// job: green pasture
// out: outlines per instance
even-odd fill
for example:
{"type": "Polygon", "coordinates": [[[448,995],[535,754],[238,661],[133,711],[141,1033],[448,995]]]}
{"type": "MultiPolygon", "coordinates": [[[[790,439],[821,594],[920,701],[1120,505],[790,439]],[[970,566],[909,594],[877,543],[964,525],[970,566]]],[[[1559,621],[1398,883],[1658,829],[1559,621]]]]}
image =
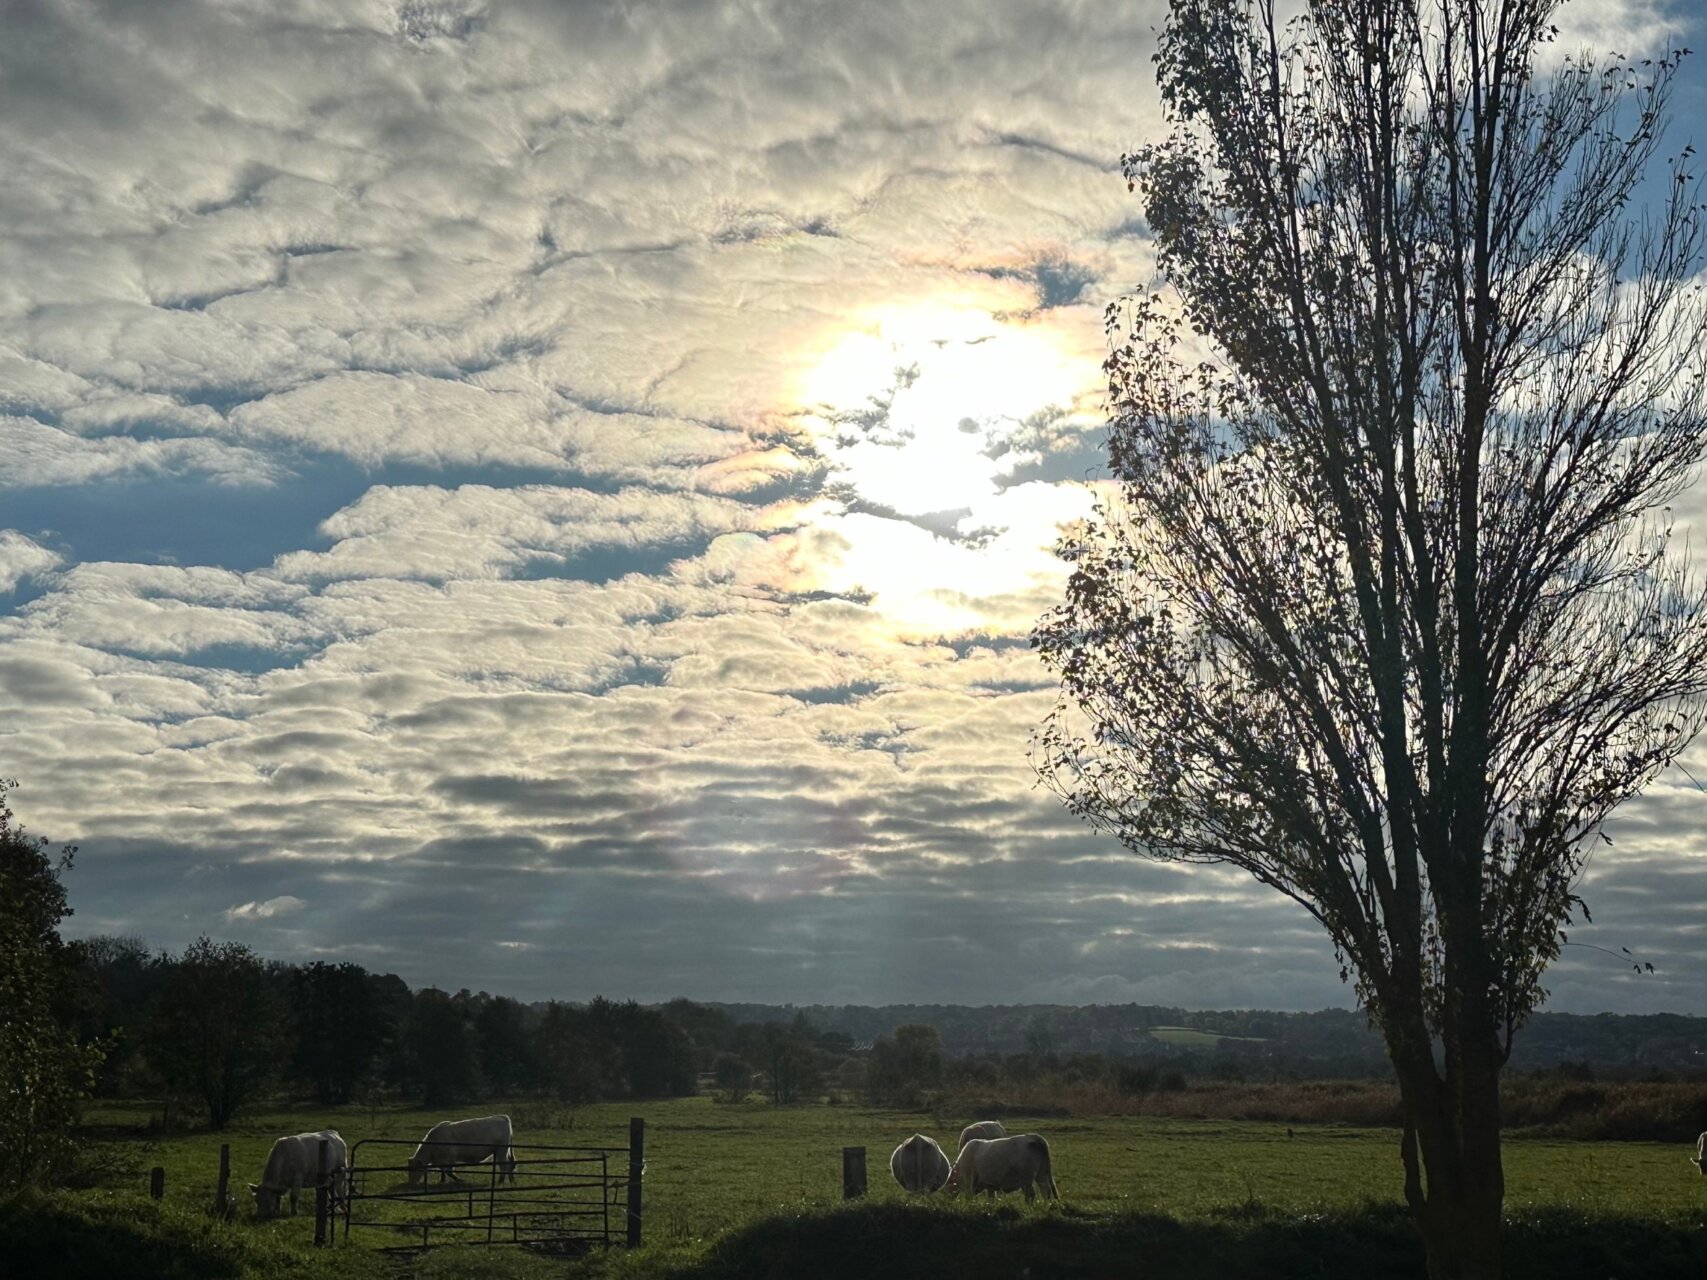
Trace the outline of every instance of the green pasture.
{"type": "MultiPolygon", "coordinates": [[[[64,1270],[60,1274],[185,1276],[527,1276],[692,1277],[811,1274],[812,1280],[873,1273],[865,1265],[882,1256],[889,1274],[924,1274],[959,1256],[1004,1260],[1024,1256],[1033,1276],[1340,1274],[1327,1258],[1370,1275],[1420,1274],[1420,1254],[1403,1215],[1396,1132],[1372,1129],[1127,1117],[1058,1119],[1003,1117],[1011,1131],[1039,1131],[1050,1143],[1061,1203],[1028,1205],[1017,1195],[967,1205],[904,1195],[887,1173],[889,1151],[915,1130],[935,1136],[952,1155],[959,1128],[978,1117],[823,1105],[724,1104],[699,1098],[573,1109],[518,1102],[509,1106],[518,1144],[626,1146],[629,1115],[646,1119],[645,1249],[574,1263],[503,1250],[491,1257],[460,1247],[404,1262],[379,1255],[380,1231],[350,1250],[313,1251],[312,1197],[304,1194],[302,1217],[256,1222],[244,1184],[257,1178],[274,1136],[331,1125],[352,1144],[367,1137],[419,1138],[434,1121],[484,1110],[257,1109],[225,1132],[146,1137],[147,1113],[99,1107],[86,1120],[112,1158],[107,1186],[59,1195],[30,1211],[0,1208],[0,1247],[18,1257],[16,1235],[88,1237],[80,1248],[90,1257],[127,1256],[126,1229],[139,1235],[131,1256],[155,1258],[154,1270],[64,1270]],[[222,1141],[232,1144],[232,1186],[242,1194],[237,1219],[227,1224],[209,1220],[222,1141]],[[870,1192],[864,1205],[841,1204],[842,1147],[866,1147],[870,1192]],[[163,1206],[146,1200],[147,1170],[157,1164],[167,1171],[163,1206]],[[1135,1250],[1151,1262],[1126,1271],[1135,1250]]],[[[1685,1145],[1514,1139],[1507,1140],[1508,1215],[1514,1232],[1513,1275],[1707,1275],[1707,1182],[1685,1159],[1685,1145]]]]}

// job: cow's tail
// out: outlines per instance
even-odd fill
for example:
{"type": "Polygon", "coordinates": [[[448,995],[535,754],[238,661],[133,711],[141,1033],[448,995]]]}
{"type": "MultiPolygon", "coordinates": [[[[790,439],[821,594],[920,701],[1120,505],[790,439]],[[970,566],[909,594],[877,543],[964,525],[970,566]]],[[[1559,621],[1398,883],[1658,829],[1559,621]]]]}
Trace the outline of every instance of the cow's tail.
{"type": "Polygon", "coordinates": [[[1053,1199],[1059,1199],[1058,1192],[1052,1173],[1052,1167],[1050,1154],[1047,1142],[1039,1137],[1038,1144],[1041,1149],[1041,1157],[1037,1181],[1039,1186],[1047,1197],[1053,1199]]]}

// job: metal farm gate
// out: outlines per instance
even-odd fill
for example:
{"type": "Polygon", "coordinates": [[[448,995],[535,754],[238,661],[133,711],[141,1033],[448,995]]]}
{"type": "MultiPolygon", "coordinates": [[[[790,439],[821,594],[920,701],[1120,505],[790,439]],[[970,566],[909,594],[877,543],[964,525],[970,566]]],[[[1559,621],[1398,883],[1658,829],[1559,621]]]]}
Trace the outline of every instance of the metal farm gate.
{"type": "Polygon", "coordinates": [[[527,1246],[552,1253],[582,1253],[618,1242],[637,1248],[641,1242],[644,1122],[631,1119],[629,1147],[615,1148],[513,1144],[514,1179],[503,1179],[497,1161],[457,1166],[446,1180],[429,1168],[424,1185],[408,1186],[408,1158],[420,1143],[402,1139],[363,1139],[350,1147],[347,1193],[333,1208],[334,1229],[341,1218],[346,1245],[355,1230],[371,1241],[374,1232],[408,1239],[378,1246],[388,1250],[418,1250],[453,1241],[527,1246]]]}

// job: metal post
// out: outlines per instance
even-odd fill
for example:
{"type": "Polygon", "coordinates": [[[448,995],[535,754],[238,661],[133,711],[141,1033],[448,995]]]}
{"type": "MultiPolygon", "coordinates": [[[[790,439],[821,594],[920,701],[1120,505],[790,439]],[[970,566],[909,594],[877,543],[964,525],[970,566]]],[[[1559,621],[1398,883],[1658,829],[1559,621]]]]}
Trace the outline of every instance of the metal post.
{"type": "Polygon", "coordinates": [[[232,1211],[229,1196],[230,1148],[229,1144],[222,1144],[220,1150],[220,1160],[214,1212],[216,1216],[225,1217],[232,1211]]]}
{"type": "MultiPolygon", "coordinates": [[[[360,1142],[355,1147],[347,1149],[347,1162],[343,1177],[343,1187],[342,1210],[344,1243],[348,1244],[355,1183],[355,1166],[360,1142]]],[[[334,1220],[333,1229],[333,1238],[337,1237],[337,1224],[334,1220]]]]}
{"type": "Polygon", "coordinates": [[[644,1169],[644,1119],[637,1117],[630,1119],[629,1144],[629,1175],[627,1189],[627,1247],[637,1248],[641,1245],[642,1229],[642,1180],[644,1169]]]}
{"type": "Polygon", "coordinates": [[[495,1148],[493,1157],[489,1184],[488,1207],[487,1242],[489,1246],[492,1242],[496,1209],[495,1205],[499,1160],[499,1152],[495,1148]]]}
{"type": "Polygon", "coordinates": [[[318,1144],[317,1176],[315,1190],[315,1232],[314,1243],[317,1248],[327,1244],[327,1219],[328,1213],[330,1146],[329,1139],[321,1138],[318,1144]]]}
{"type": "Polygon", "coordinates": [[[155,1200],[162,1200],[164,1192],[165,1170],[162,1166],[156,1166],[151,1169],[150,1180],[150,1195],[155,1200]]]}
{"type": "Polygon", "coordinates": [[[850,1200],[863,1197],[867,1190],[866,1163],[866,1148],[862,1146],[843,1147],[842,1156],[842,1175],[844,1200],[850,1200]]]}

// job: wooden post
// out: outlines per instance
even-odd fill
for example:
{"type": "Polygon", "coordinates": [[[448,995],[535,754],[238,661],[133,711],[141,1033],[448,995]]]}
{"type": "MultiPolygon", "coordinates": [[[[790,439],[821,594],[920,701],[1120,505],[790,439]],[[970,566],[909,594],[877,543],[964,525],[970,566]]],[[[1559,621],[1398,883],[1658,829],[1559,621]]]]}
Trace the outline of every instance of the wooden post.
{"type": "Polygon", "coordinates": [[[843,1148],[843,1192],[845,1201],[863,1197],[867,1190],[866,1165],[866,1149],[862,1146],[843,1148]]]}
{"type": "Polygon", "coordinates": [[[327,1227],[329,1188],[330,1141],[322,1137],[318,1143],[317,1175],[315,1189],[315,1246],[320,1247],[327,1243],[327,1227]]]}
{"type": "Polygon", "coordinates": [[[627,1187],[627,1246],[632,1249],[640,1247],[642,1235],[642,1182],[644,1170],[644,1119],[637,1117],[630,1119],[629,1146],[629,1175],[627,1187]]]}
{"type": "Polygon", "coordinates": [[[150,1196],[156,1200],[162,1200],[164,1192],[165,1170],[160,1166],[156,1166],[151,1169],[150,1180],[150,1196]]]}
{"type": "Polygon", "coordinates": [[[230,1144],[222,1144],[220,1150],[220,1160],[214,1212],[216,1216],[223,1217],[228,1216],[232,1209],[229,1194],[230,1156],[230,1144]]]}

